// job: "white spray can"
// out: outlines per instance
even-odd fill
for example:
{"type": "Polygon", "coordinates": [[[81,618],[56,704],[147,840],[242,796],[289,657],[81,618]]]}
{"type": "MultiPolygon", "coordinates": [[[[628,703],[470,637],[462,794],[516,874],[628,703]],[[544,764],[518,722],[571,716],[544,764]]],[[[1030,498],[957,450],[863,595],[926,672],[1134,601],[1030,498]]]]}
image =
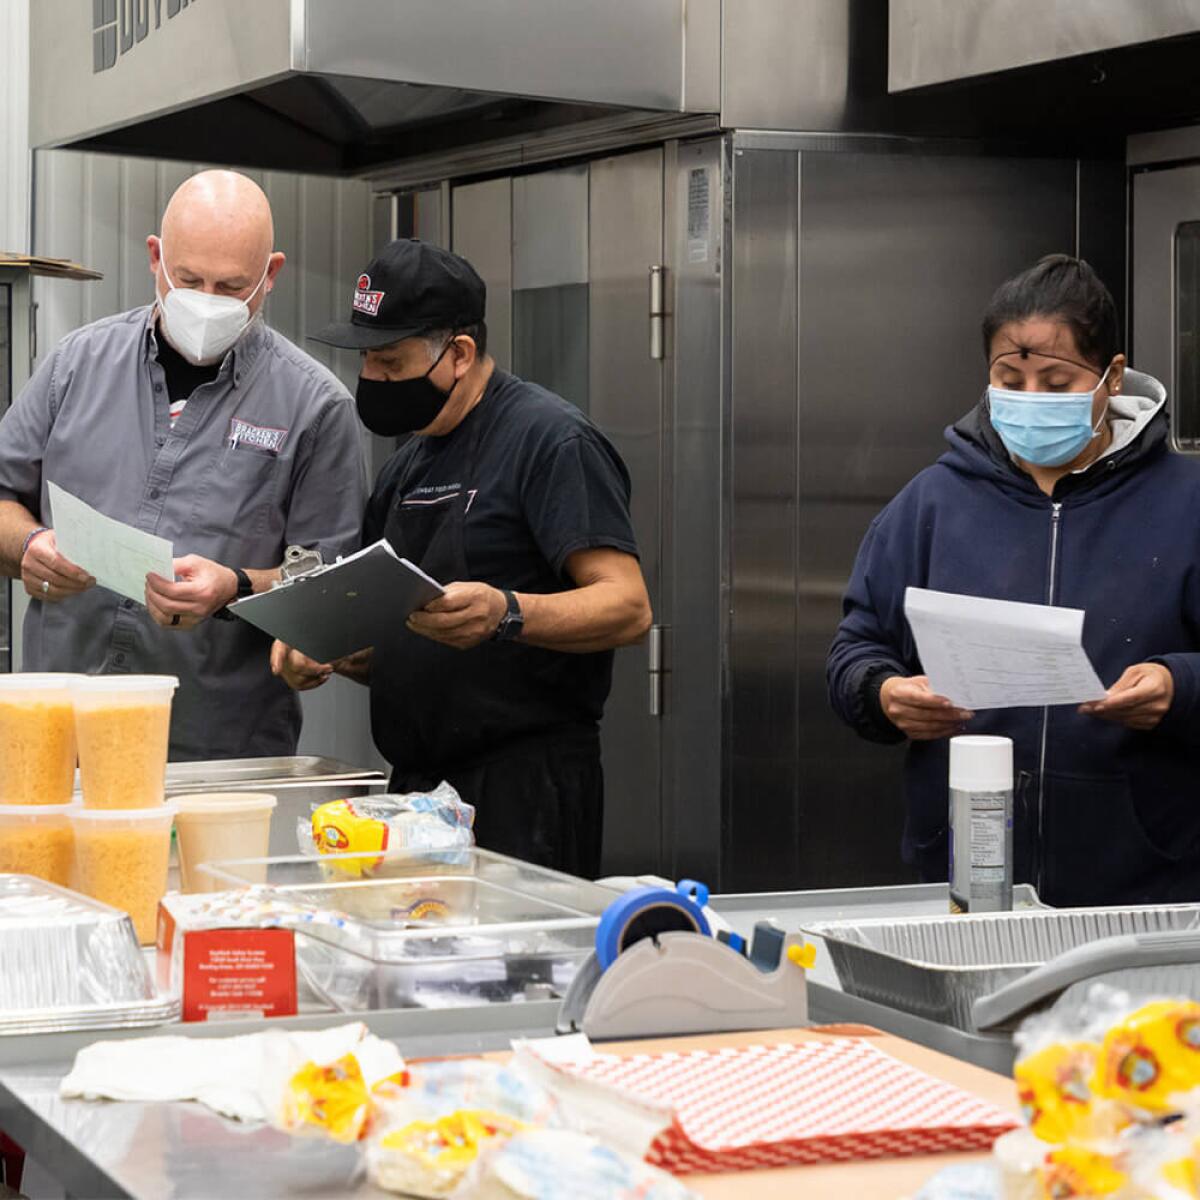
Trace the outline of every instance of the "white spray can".
{"type": "Polygon", "coordinates": [[[950,808],[950,907],[952,912],[995,912],[1012,910],[1013,866],[1013,746],[1010,738],[990,736],[960,736],[950,740],[949,788],[950,808]]]}

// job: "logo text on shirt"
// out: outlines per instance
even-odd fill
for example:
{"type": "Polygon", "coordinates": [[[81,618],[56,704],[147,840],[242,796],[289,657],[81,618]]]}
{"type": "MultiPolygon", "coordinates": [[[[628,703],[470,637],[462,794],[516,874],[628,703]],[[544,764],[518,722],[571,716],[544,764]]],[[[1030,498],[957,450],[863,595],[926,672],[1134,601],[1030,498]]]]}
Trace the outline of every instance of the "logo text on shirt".
{"type": "Polygon", "coordinates": [[[353,308],[370,316],[376,316],[385,293],[377,290],[370,290],[370,276],[364,273],[357,280],[353,303],[353,308]]]}
{"type": "Polygon", "coordinates": [[[275,455],[281,450],[289,430],[277,428],[254,425],[238,417],[231,418],[228,440],[230,448],[244,447],[275,455]]]}

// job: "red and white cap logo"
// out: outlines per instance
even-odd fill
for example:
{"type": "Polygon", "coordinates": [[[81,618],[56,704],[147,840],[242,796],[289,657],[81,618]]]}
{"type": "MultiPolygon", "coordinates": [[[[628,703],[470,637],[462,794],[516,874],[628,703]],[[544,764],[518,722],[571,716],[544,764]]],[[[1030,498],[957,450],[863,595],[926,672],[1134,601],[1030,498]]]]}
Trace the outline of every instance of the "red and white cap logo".
{"type": "Polygon", "coordinates": [[[370,276],[364,272],[358,278],[352,306],[354,310],[370,316],[377,316],[381,302],[385,295],[384,291],[370,291],[370,276]]]}

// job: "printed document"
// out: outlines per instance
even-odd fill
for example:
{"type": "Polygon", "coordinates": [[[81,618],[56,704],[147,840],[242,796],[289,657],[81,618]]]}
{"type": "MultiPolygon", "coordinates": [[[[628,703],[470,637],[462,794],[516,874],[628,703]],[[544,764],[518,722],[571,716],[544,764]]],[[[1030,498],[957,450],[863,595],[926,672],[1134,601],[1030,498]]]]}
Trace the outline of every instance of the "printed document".
{"type": "Polygon", "coordinates": [[[329,662],[370,647],[389,644],[403,632],[408,616],[444,593],[440,584],[407,560],[398,556],[385,538],[355,554],[277,585],[270,590],[231,604],[230,611],[266,633],[320,662],[329,662]]]}
{"type": "Polygon", "coordinates": [[[59,552],[66,558],[90,573],[99,584],[119,594],[144,604],[146,575],[154,573],[169,581],[174,579],[174,550],[171,542],[104,515],[53,482],[48,482],[48,489],[52,523],[59,552]]]}
{"type": "Polygon", "coordinates": [[[968,710],[1076,704],[1104,699],[1106,691],[1082,646],[1083,610],[974,597],[908,587],[905,594],[905,612],[916,642],[919,657],[932,690],[968,710]]]}

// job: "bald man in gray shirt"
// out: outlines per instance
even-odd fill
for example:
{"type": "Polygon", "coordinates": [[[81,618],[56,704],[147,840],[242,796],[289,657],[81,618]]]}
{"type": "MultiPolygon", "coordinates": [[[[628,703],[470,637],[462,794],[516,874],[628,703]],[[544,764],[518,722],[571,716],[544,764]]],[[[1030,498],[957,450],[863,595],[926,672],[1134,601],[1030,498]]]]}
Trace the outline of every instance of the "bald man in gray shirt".
{"type": "Polygon", "coordinates": [[[367,490],[359,430],[350,396],[330,372],[263,324],[258,313],[285,258],[275,250],[268,199],[250,179],[230,171],[210,171],[191,177],[176,193],[163,216],[162,236],[147,238],[156,303],[93,323],[69,335],[48,355],[0,424],[0,571],[22,580],[32,600],[24,629],[24,666],[35,671],[175,674],[181,681],[172,719],[171,756],[176,760],[293,754],[301,715],[295,697],[269,670],[270,639],[225,611],[232,600],[271,587],[289,544],[318,548],[328,558],[357,549],[367,490]],[[52,481],[109,516],[173,541],[177,551],[173,581],[148,575],[143,605],[109,592],[57,552],[46,487],[52,481]]]}

